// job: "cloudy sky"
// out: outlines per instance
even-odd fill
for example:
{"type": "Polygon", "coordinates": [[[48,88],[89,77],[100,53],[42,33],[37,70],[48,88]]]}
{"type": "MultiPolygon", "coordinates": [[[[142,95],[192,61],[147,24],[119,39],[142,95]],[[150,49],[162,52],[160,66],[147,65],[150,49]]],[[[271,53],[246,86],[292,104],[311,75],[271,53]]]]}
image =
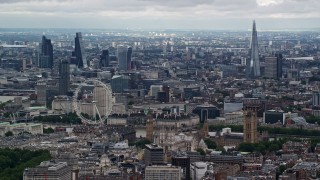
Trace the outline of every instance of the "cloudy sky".
{"type": "Polygon", "coordinates": [[[249,29],[254,18],[257,22],[258,29],[297,29],[320,28],[320,0],[0,0],[0,27],[5,28],[19,27],[22,28],[101,28],[118,29],[131,28],[154,29],[183,29],[240,30],[249,29]]]}

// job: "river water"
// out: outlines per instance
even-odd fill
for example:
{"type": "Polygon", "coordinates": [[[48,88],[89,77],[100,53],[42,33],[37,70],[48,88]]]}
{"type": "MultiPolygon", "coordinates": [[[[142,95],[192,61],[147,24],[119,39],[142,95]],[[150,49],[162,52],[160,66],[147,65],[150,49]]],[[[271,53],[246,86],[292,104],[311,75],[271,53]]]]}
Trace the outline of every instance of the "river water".
{"type": "Polygon", "coordinates": [[[136,137],[138,138],[142,137],[146,137],[146,129],[143,127],[137,127],[135,128],[136,132],[136,137]]]}

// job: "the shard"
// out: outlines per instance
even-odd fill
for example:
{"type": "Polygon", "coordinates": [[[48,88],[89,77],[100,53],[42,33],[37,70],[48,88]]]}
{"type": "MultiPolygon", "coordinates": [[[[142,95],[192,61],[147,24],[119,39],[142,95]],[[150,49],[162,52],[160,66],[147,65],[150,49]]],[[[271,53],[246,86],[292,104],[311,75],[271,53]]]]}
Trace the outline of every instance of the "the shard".
{"type": "Polygon", "coordinates": [[[260,77],[260,64],[258,48],[258,43],[257,34],[256,25],[255,21],[253,21],[253,25],[251,41],[250,48],[250,62],[247,63],[247,74],[249,78],[253,78],[260,77]]]}

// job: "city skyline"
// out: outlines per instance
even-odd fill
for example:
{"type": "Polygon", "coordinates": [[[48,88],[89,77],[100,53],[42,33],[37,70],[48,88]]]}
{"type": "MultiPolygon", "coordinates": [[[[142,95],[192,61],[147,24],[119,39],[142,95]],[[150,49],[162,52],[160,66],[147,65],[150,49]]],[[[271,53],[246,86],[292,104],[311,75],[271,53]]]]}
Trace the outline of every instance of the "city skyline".
{"type": "Polygon", "coordinates": [[[247,30],[254,18],[259,24],[260,29],[266,30],[289,29],[309,29],[320,28],[320,23],[318,22],[320,1],[310,0],[303,1],[291,0],[230,0],[226,1],[218,0],[211,1],[211,0],[182,1],[180,0],[172,2],[165,0],[160,1],[148,0],[135,0],[128,2],[121,0],[115,1],[113,0],[109,1],[95,0],[91,1],[85,0],[77,1],[69,0],[65,1],[55,0],[49,0],[45,1],[37,0],[21,0],[9,1],[1,0],[0,5],[1,15],[0,19],[3,23],[3,28],[89,28],[118,29],[194,29],[227,30],[231,29],[240,30],[247,30]]]}

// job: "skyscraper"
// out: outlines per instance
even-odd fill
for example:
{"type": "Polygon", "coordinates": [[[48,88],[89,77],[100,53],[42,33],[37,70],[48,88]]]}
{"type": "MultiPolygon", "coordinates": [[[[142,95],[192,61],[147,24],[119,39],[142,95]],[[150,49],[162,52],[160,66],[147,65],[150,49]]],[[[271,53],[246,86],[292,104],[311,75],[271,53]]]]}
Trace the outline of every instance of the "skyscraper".
{"type": "Polygon", "coordinates": [[[80,68],[87,68],[88,66],[87,60],[86,59],[86,55],[84,50],[84,46],[82,38],[82,36],[81,32],[77,32],[76,34],[75,41],[75,50],[74,54],[77,60],[78,66],[80,68]]]}
{"type": "Polygon", "coordinates": [[[38,65],[41,68],[52,68],[53,66],[53,46],[50,39],[48,39],[44,36],[42,36],[41,48],[40,57],[38,65]]]}
{"type": "Polygon", "coordinates": [[[282,55],[280,54],[276,54],[275,56],[271,57],[266,57],[265,60],[266,68],[265,72],[265,76],[268,78],[272,78],[277,79],[281,78],[282,74],[282,55]]]}
{"type": "Polygon", "coordinates": [[[132,54],[132,47],[128,47],[127,52],[127,70],[129,70],[130,72],[131,68],[132,54]]]}
{"type": "Polygon", "coordinates": [[[118,46],[117,47],[117,53],[119,68],[119,70],[125,70],[123,71],[131,70],[131,59],[132,53],[132,49],[130,46],[129,48],[125,46],[120,45],[118,46]]]}
{"type": "Polygon", "coordinates": [[[111,80],[111,84],[112,92],[115,93],[122,93],[126,90],[130,89],[130,77],[125,75],[114,75],[111,80]]]}
{"type": "Polygon", "coordinates": [[[100,63],[102,67],[108,67],[109,66],[110,58],[109,54],[109,50],[103,50],[101,55],[100,58],[100,63]]]}
{"type": "Polygon", "coordinates": [[[68,60],[61,60],[59,66],[59,94],[62,95],[67,95],[69,90],[70,78],[70,68],[69,64],[70,64],[68,60]]]}
{"type": "Polygon", "coordinates": [[[277,58],[277,78],[281,78],[282,76],[283,71],[282,73],[282,71],[283,57],[281,53],[276,53],[276,55],[275,55],[277,58]]]}
{"type": "Polygon", "coordinates": [[[277,77],[277,57],[266,57],[265,60],[265,77],[269,78],[273,78],[276,79],[277,77]]]}
{"type": "Polygon", "coordinates": [[[255,21],[253,21],[253,25],[251,41],[250,50],[250,62],[247,63],[247,76],[250,78],[255,78],[260,76],[260,64],[258,48],[258,43],[257,34],[256,25],[255,21]]]}
{"type": "Polygon", "coordinates": [[[312,98],[312,105],[315,106],[320,106],[320,93],[318,92],[314,92],[312,98]]]}

